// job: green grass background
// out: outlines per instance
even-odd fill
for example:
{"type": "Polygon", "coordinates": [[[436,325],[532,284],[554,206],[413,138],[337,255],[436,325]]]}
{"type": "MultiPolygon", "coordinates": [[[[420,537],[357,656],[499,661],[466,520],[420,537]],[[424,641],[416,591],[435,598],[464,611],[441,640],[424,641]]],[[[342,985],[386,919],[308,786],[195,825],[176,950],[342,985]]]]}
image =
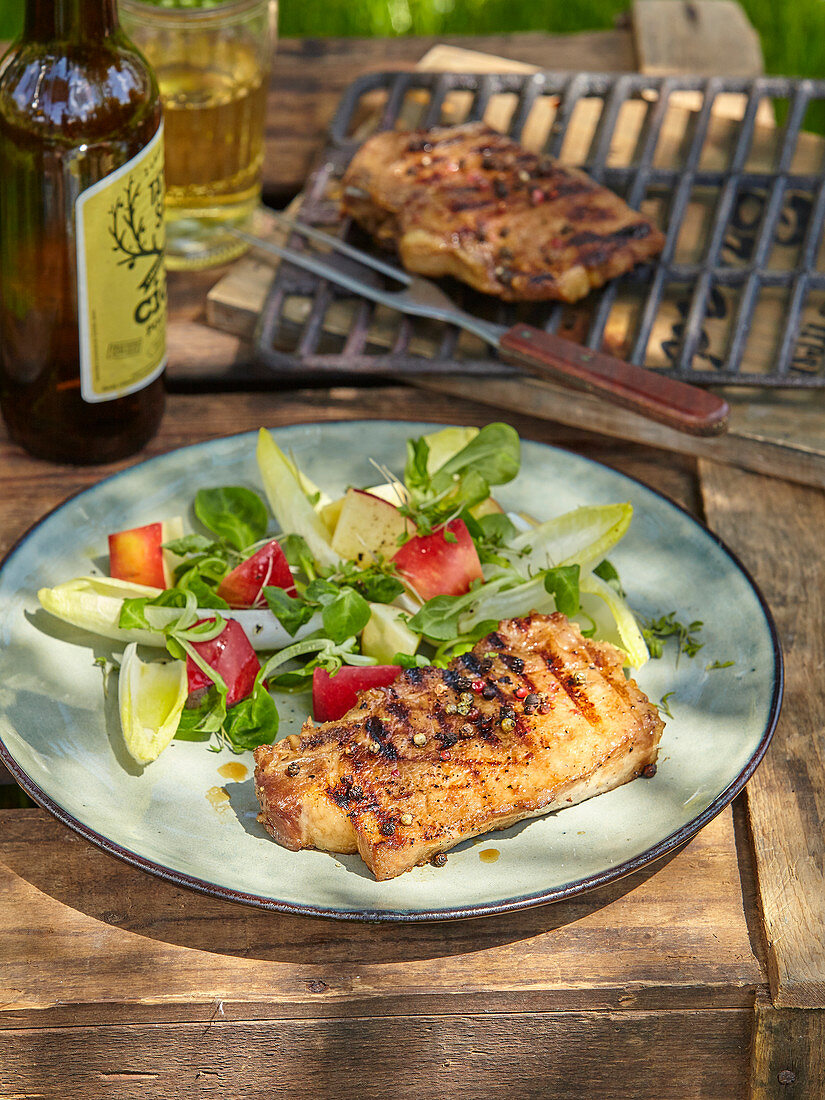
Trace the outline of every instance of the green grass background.
{"type": "MultiPolygon", "coordinates": [[[[612,28],[616,16],[629,9],[630,0],[470,0],[294,0],[281,0],[280,27],[283,36],[368,36],[410,34],[488,34],[523,31],[543,31],[559,33],[612,28]]],[[[743,6],[760,36],[768,73],[798,76],[825,77],[825,0],[743,0],[743,6]]],[[[0,38],[10,38],[21,24],[24,0],[0,0],[0,38]]]]}

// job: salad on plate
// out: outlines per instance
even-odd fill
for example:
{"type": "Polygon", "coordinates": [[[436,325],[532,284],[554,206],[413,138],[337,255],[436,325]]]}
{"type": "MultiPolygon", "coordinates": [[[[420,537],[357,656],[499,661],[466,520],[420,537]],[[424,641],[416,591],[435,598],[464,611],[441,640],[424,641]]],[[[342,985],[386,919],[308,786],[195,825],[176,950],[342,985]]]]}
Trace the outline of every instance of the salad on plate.
{"type": "Polygon", "coordinates": [[[617,645],[629,669],[639,669],[649,658],[648,640],[685,630],[694,646],[698,622],[685,629],[674,621],[639,625],[608,556],[632,523],[631,504],[586,505],[550,518],[503,511],[493,491],[518,475],[521,442],[511,426],[495,422],[482,428],[452,427],[407,440],[405,463],[399,473],[377,466],[374,484],[351,487],[335,499],[308,479],[268,431],[260,429],[256,454],[262,494],[242,485],[195,487],[192,524],[187,516],[155,517],[143,527],[109,533],[109,576],[94,573],[39,590],[40,605],[61,619],[124,645],[118,673],[118,706],[125,745],[138,764],[150,765],[175,737],[241,752],[276,741],[279,721],[277,693],[312,691],[312,715],[318,722],[339,719],[355,705],[360,691],[389,684],[405,669],[433,665],[444,668],[508,618],[559,611],[579,624],[583,635],[617,645]]]}

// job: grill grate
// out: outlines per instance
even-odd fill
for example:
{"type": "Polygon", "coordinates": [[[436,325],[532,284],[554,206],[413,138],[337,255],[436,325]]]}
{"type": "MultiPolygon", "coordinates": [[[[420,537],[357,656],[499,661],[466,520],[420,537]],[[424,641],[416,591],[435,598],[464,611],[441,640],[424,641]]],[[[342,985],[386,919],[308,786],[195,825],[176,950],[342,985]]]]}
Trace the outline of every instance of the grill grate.
{"type": "MultiPolygon", "coordinates": [[[[805,121],[825,97],[825,82],[779,78],[739,79],[555,73],[528,75],[415,74],[368,74],[347,89],[332,126],[330,147],[308,184],[300,215],[309,222],[335,228],[362,247],[371,243],[339,216],[336,189],[341,174],[356,148],[372,131],[394,127],[421,128],[483,119],[532,148],[584,168],[590,175],[651,216],[668,234],[660,260],[617,279],[575,306],[558,303],[511,307],[453,283],[448,288],[461,307],[505,324],[523,320],[693,383],[799,387],[825,386],[825,139],[805,131],[805,121]]],[[[257,346],[264,361],[277,373],[327,376],[330,371],[350,376],[443,372],[508,373],[482,344],[444,324],[413,321],[352,298],[327,283],[282,263],[262,313],[257,346]]],[[[289,245],[308,247],[296,234],[289,245]]]]}

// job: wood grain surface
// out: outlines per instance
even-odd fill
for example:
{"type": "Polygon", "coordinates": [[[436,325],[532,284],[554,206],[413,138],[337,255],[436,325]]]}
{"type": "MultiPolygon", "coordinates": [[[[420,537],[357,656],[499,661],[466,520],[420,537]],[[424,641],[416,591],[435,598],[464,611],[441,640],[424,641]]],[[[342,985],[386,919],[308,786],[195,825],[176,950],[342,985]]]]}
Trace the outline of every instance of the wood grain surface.
{"type": "Polygon", "coordinates": [[[808,1100],[825,1096],[825,1010],[778,1009],[759,1001],[756,1012],[756,1026],[753,1044],[753,1059],[750,1081],[749,1100],[808,1100]]]}
{"type": "Polygon", "coordinates": [[[344,90],[357,76],[369,72],[408,69],[435,45],[446,44],[498,55],[545,68],[596,71],[634,71],[637,59],[629,29],[575,35],[519,34],[478,37],[471,35],[442,39],[415,37],[392,39],[315,39],[283,40],[279,43],[267,103],[265,162],[265,201],[276,207],[284,206],[302,187],[326,141],[328,127],[344,90]]]}
{"type": "MultiPolygon", "coordinates": [[[[162,429],[143,454],[110,467],[61,467],[31,459],[12,446],[0,428],[0,555],[51,507],[117,469],[189,443],[268,425],[368,417],[482,424],[503,415],[525,436],[581,451],[650,484],[708,520],[736,550],[767,592],[785,645],[789,688],[776,742],[743,796],[668,861],[577,900],[497,919],[399,929],[284,917],[199,897],[131,869],[90,846],[38,809],[0,812],[0,1099],[32,1098],[307,1097],[336,1096],[484,1100],[497,1096],[659,1100],[816,1100],[825,1094],[823,1075],[823,702],[823,493],[643,444],[612,438],[609,426],[593,418],[565,427],[502,401],[497,408],[474,403],[463,393],[427,392],[387,384],[277,390],[265,370],[248,375],[249,342],[204,326],[204,298],[217,273],[170,280],[175,298],[172,388],[162,429]],[[213,365],[195,383],[183,368],[196,361],[213,365]]],[[[301,186],[342,89],[359,70],[411,66],[433,43],[404,40],[282,43],[269,106],[268,197],[281,204],[301,186]]],[[[460,42],[549,68],[626,69],[636,65],[629,31],[556,40],[541,35],[460,42]]]]}
{"type": "Polygon", "coordinates": [[[825,680],[821,671],[825,668],[825,563],[820,548],[825,525],[825,496],[820,492],[705,463],[701,464],[701,481],[705,510],[711,526],[738,552],[761,586],[775,616],[785,655],[786,694],[774,745],[747,788],[751,824],[768,946],[772,995],[775,1007],[825,1007],[825,727],[825,680]]]}
{"type": "Polygon", "coordinates": [[[646,1012],[592,1015],[575,1012],[437,1016],[404,1019],[366,1016],[353,1020],[225,1021],[217,1007],[209,1023],[152,1026],[72,1027],[59,1036],[31,1031],[0,1037],[0,1053],[11,1100],[28,1100],[47,1095],[105,1097],[114,1100],[167,1100],[171,1098],[270,1100],[273,1096],[299,1100],[346,1096],[358,1100],[475,1100],[507,1094],[523,1100],[590,1100],[685,1100],[733,1100],[744,1095],[748,1076],[728,1052],[748,1045],[748,1019],[739,1013],[678,1011],[667,1014],[646,1012]],[[692,1055],[684,1037],[707,1053],[708,1064],[692,1055]],[[43,1081],[60,1081],[59,1092],[42,1093],[43,1081]],[[616,1049],[627,1052],[622,1073],[616,1071],[616,1049]]]}
{"type": "Polygon", "coordinates": [[[759,37],[742,7],[733,0],[634,0],[632,11],[634,39],[640,71],[657,75],[698,73],[711,75],[750,76],[763,72],[763,58],[759,37]]]}
{"type": "MultiPolygon", "coordinates": [[[[254,1098],[287,1087],[291,1096],[329,1095],[369,1060],[370,1078],[353,1096],[493,1097],[505,1076],[524,1097],[547,1095],[548,1081],[559,1098],[626,1096],[628,1072],[638,1076],[638,1097],[730,1099],[745,1089],[754,999],[768,990],[743,825],[740,804],[722,814],[669,861],[580,899],[499,919],[404,928],[372,927],[279,916],[201,897],[135,871],[97,850],[38,810],[5,811],[0,818],[0,931],[3,965],[0,969],[0,1097],[54,1095],[49,1083],[59,1076],[62,1099],[67,1096],[159,1097],[224,1095],[230,1080],[254,1098]]],[[[316,392],[172,395],[160,433],[140,458],[199,440],[281,423],[373,416],[485,423],[491,410],[473,403],[397,387],[341,388],[316,392]]],[[[0,436],[0,537],[4,549],[38,516],[71,493],[130,463],[97,469],[57,467],[26,458],[0,436]]],[[[696,511],[695,467],[690,460],[516,416],[510,418],[524,436],[574,447],[647,481],[696,511]]]]}
{"type": "Polygon", "coordinates": [[[529,325],[516,324],[500,337],[501,358],[524,367],[529,372],[605,398],[611,406],[625,407],[645,417],[687,434],[702,436],[718,436],[727,430],[730,409],[726,401],[712,392],[642,368],[529,325]]]}
{"type": "Polygon", "coordinates": [[[229,1019],[446,1014],[458,1012],[720,1010],[751,1011],[755,994],[766,987],[741,906],[742,887],[730,810],[725,812],[676,856],[617,883],[570,901],[485,920],[407,926],[371,926],[274,914],[194,894],[134,870],[94,848],[37,809],[9,813],[0,843],[3,906],[0,929],[7,952],[2,976],[0,1029],[130,1020],[132,1008],[152,1006],[152,1020],[206,1020],[220,1001],[229,1019]],[[30,935],[32,923],[51,930],[44,941],[30,935]]]}

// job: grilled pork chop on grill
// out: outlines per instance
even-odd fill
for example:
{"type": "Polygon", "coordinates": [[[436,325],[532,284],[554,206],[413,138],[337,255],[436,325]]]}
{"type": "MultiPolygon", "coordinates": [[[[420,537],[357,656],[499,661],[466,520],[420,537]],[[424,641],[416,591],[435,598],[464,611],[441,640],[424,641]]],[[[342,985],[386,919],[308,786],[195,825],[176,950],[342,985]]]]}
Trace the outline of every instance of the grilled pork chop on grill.
{"type": "Polygon", "coordinates": [[[358,852],[378,880],[393,878],[470,837],[576,803],[636,778],[655,763],[663,725],[658,712],[633,681],[625,679],[621,653],[611,645],[584,639],[578,627],[560,614],[535,615],[508,621],[445,669],[431,667],[407,669],[389,686],[360,693],[358,705],[340,720],[317,725],[307,720],[300,734],[255,750],[255,787],[261,807],[259,819],[278,842],[293,850],[312,847],[333,852],[358,852]]]}
{"type": "Polygon", "coordinates": [[[652,222],[582,172],[523,149],[518,143],[481,123],[417,132],[382,132],[367,140],[353,158],[343,178],[343,208],[382,244],[397,248],[403,265],[410,271],[429,276],[452,275],[481,291],[511,301],[558,299],[571,302],[661,251],[665,238],[652,222]]]}

